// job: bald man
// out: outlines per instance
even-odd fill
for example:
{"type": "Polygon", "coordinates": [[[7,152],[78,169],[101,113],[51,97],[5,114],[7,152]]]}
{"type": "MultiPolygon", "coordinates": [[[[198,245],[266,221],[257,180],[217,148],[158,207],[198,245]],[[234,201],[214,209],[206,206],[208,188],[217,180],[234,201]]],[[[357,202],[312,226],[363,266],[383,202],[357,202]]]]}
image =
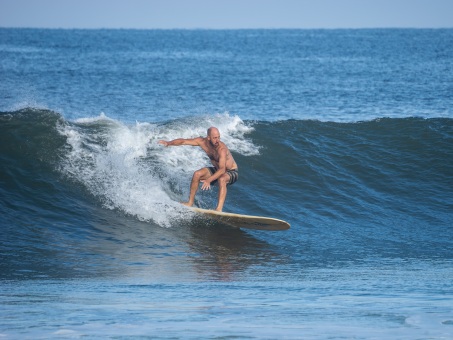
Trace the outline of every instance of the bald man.
{"type": "Polygon", "coordinates": [[[226,145],[220,141],[220,135],[219,130],[215,127],[210,127],[207,131],[207,136],[190,139],[183,139],[181,138],[170,141],[161,140],[159,143],[165,146],[178,146],[185,145],[201,147],[206,153],[210,160],[213,166],[200,169],[194,172],[191,183],[190,189],[189,200],[183,204],[190,207],[194,204],[194,199],[200,183],[202,183],[202,190],[209,190],[212,184],[218,184],[219,187],[218,200],[216,211],[222,211],[227,192],[227,186],[236,182],[238,178],[238,166],[226,145]]]}

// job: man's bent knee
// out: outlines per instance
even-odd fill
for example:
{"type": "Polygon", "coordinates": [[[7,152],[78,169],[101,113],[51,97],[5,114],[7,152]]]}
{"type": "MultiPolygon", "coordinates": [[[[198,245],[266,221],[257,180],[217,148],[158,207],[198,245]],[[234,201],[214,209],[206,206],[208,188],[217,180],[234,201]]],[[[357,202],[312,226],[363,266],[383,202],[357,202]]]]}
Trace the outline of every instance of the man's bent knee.
{"type": "Polygon", "coordinates": [[[194,178],[198,180],[207,178],[208,176],[209,178],[209,171],[208,174],[206,168],[204,168],[202,169],[196,170],[193,175],[194,178]]]}
{"type": "Polygon", "coordinates": [[[198,170],[194,172],[193,176],[199,178],[202,176],[202,171],[200,170],[198,170]]]}
{"type": "Polygon", "coordinates": [[[230,178],[229,177],[227,174],[225,174],[221,176],[218,180],[219,185],[224,186],[226,186],[228,183],[230,178]]]}

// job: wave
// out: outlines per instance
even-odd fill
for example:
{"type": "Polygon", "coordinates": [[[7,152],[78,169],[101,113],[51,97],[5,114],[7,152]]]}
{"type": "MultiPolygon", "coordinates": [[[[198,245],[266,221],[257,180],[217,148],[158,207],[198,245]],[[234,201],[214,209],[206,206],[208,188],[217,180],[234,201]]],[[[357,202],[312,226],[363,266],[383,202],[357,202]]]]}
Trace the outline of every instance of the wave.
{"type": "MultiPolygon", "coordinates": [[[[297,223],[316,223],[320,221],[348,221],[352,223],[389,223],[422,221],[426,224],[447,225],[452,223],[453,199],[453,120],[448,118],[423,119],[419,118],[389,118],[353,123],[322,122],[311,120],[291,120],[275,122],[244,121],[228,114],[190,117],[161,123],[139,122],[127,124],[104,115],[68,121],[59,114],[48,110],[27,108],[17,111],[0,113],[1,143],[2,212],[10,216],[21,212],[28,216],[64,214],[83,217],[85,208],[92,204],[165,227],[184,216],[186,210],[178,202],[187,198],[192,171],[210,164],[199,148],[185,147],[165,148],[158,144],[159,139],[189,138],[206,135],[206,127],[215,125],[220,129],[222,139],[231,149],[240,167],[240,181],[229,190],[225,210],[278,217],[297,223]]],[[[197,205],[211,209],[216,203],[216,190],[197,195],[197,205]]]]}
{"type": "MultiPolygon", "coordinates": [[[[311,121],[285,121],[274,124],[262,123],[254,126],[259,133],[253,140],[267,150],[260,161],[267,164],[273,164],[278,160],[273,173],[280,173],[281,177],[275,184],[279,186],[298,188],[299,198],[293,208],[302,205],[308,214],[314,211],[338,220],[347,220],[352,218],[371,221],[376,220],[382,221],[382,216],[392,216],[397,220],[426,218],[431,222],[451,220],[453,179],[453,119],[432,119],[412,118],[398,119],[386,118],[366,122],[342,123],[311,121]],[[276,159],[275,155],[286,155],[276,159]]],[[[273,183],[270,175],[265,181],[273,183]]]]}

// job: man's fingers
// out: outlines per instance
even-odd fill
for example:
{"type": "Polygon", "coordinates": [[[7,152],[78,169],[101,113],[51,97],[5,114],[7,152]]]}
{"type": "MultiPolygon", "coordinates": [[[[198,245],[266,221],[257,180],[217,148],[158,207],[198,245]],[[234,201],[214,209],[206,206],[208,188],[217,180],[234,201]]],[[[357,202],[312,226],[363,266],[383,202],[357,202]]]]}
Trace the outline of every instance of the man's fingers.
{"type": "Polygon", "coordinates": [[[203,183],[202,188],[202,190],[209,190],[210,188],[210,183],[204,181],[204,180],[200,181],[203,183]]]}

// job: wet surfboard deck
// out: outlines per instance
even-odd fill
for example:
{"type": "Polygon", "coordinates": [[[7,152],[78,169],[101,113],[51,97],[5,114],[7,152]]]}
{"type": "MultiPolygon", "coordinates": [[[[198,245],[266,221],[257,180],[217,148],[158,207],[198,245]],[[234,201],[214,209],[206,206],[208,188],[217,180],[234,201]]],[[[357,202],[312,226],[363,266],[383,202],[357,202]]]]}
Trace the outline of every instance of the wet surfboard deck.
{"type": "Polygon", "coordinates": [[[202,209],[203,208],[190,207],[191,210],[197,213],[202,215],[207,218],[238,228],[242,228],[260,230],[273,231],[277,231],[286,230],[290,228],[290,224],[288,222],[274,218],[258,216],[246,215],[224,212],[219,212],[214,210],[202,209]]]}

